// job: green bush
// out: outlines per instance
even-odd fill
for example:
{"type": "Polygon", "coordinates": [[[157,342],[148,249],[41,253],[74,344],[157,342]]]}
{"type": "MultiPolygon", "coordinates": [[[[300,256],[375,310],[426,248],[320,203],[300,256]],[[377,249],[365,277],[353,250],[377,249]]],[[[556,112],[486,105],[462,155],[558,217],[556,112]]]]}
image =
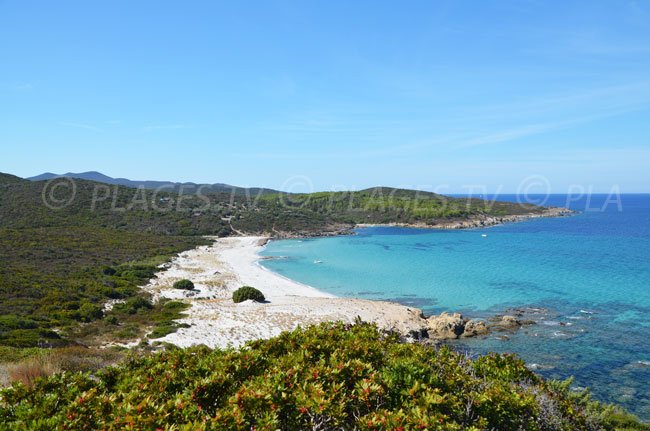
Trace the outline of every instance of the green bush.
{"type": "Polygon", "coordinates": [[[188,304],[178,301],[168,301],[163,304],[163,309],[169,311],[173,310],[176,311],[176,310],[181,311],[189,307],[188,304]]]}
{"type": "Polygon", "coordinates": [[[239,303],[246,300],[252,300],[258,302],[264,302],[265,298],[263,294],[257,289],[253,287],[249,286],[244,286],[233,292],[232,298],[235,303],[239,303]]]}
{"type": "Polygon", "coordinates": [[[102,269],[102,274],[106,275],[111,276],[115,275],[117,271],[116,269],[110,266],[103,266],[102,269]]]}
{"type": "MultiPolygon", "coordinates": [[[[0,391],[0,429],[97,429],[288,430],[454,430],[521,430],[550,431],[613,430],[611,410],[584,397],[571,395],[567,385],[555,385],[538,377],[513,355],[490,355],[474,361],[445,347],[438,349],[417,344],[401,343],[396,335],[386,334],[367,324],[349,325],[338,323],[321,325],[283,333],[276,338],[252,342],[240,349],[211,350],[203,346],[163,351],[149,356],[133,357],[120,365],[95,373],[62,373],[39,380],[30,388],[20,384],[0,391]]],[[[633,417],[615,418],[630,429],[643,429],[633,417]]]]}
{"type": "Polygon", "coordinates": [[[187,279],[183,279],[178,281],[177,281],[173,284],[173,288],[177,289],[192,290],[193,290],[195,286],[194,285],[192,281],[187,279]]]}
{"type": "Polygon", "coordinates": [[[134,314],[140,310],[149,310],[153,308],[153,304],[148,300],[140,296],[136,296],[128,299],[123,303],[116,304],[113,308],[116,312],[120,312],[130,314],[134,314]]]}
{"type": "Polygon", "coordinates": [[[154,339],[161,338],[176,331],[177,327],[175,325],[171,324],[172,325],[163,325],[157,326],[146,336],[150,339],[154,339]]]}

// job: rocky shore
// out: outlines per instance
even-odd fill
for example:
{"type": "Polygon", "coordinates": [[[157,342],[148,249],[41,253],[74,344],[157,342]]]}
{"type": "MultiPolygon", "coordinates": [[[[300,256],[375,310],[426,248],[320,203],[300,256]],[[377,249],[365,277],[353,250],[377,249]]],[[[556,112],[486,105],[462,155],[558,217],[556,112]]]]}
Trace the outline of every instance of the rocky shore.
{"type": "Polygon", "coordinates": [[[368,224],[356,224],[357,227],[385,226],[406,227],[433,229],[468,229],[486,227],[540,218],[559,217],[567,217],[575,214],[575,212],[566,208],[560,207],[549,207],[540,212],[514,215],[500,216],[477,215],[466,219],[444,220],[432,222],[404,223],[368,224]]]}
{"type": "Polygon", "coordinates": [[[444,312],[439,315],[432,315],[426,319],[426,334],[427,338],[438,340],[445,340],[481,336],[485,336],[492,332],[502,332],[504,331],[513,332],[525,325],[531,325],[536,323],[531,320],[523,320],[516,316],[507,314],[495,316],[486,321],[481,319],[467,319],[458,313],[452,313],[444,312]]]}
{"type": "Polygon", "coordinates": [[[385,226],[427,229],[469,229],[487,227],[510,223],[519,222],[538,218],[561,217],[573,216],[577,212],[561,207],[549,207],[537,212],[502,216],[476,215],[468,218],[458,219],[443,219],[418,222],[400,223],[396,222],[386,223],[358,223],[354,225],[338,223],[329,225],[316,231],[290,232],[276,230],[269,233],[269,236],[279,239],[301,238],[308,237],[324,237],[354,234],[354,228],[385,226]]]}
{"type": "Polygon", "coordinates": [[[328,321],[341,321],[351,324],[358,320],[376,324],[380,329],[399,333],[406,340],[425,342],[482,336],[497,331],[513,331],[529,323],[515,314],[499,316],[489,320],[467,319],[455,312],[425,317],[420,309],[392,302],[336,297],[268,271],[258,264],[258,253],[269,238],[263,237],[231,237],[216,239],[212,246],[203,246],[183,253],[163,268],[145,289],[156,299],[161,297],[188,302],[191,306],[186,317],[179,321],[182,327],[177,331],[158,340],[184,347],[197,344],[205,344],[211,347],[239,346],[250,340],[268,338],[297,327],[328,321]],[[250,285],[260,289],[267,299],[262,303],[248,301],[233,303],[232,292],[243,285],[250,285]],[[196,287],[191,291],[172,288],[173,282],[186,278],[192,280],[196,287]]]}

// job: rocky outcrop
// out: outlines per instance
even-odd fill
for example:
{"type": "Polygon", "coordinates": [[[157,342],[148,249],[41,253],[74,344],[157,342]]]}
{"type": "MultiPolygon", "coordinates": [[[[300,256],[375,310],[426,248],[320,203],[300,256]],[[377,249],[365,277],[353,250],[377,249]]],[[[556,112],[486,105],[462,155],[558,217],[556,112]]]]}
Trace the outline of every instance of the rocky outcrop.
{"type": "Polygon", "coordinates": [[[487,335],[489,331],[488,327],[485,321],[481,320],[470,320],[465,323],[464,331],[462,335],[464,337],[472,337],[484,335],[487,335]]]}
{"type": "Polygon", "coordinates": [[[471,337],[485,335],[488,333],[489,329],[485,321],[473,319],[471,320],[464,319],[462,315],[458,313],[451,313],[443,312],[442,314],[430,316],[427,320],[428,336],[433,339],[441,340],[448,339],[456,339],[462,337],[471,337]]]}
{"type": "Polygon", "coordinates": [[[519,329],[521,326],[535,324],[536,322],[529,320],[522,320],[515,316],[511,315],[503,315],[499,316],[496,316],[490,319],[490,323],[489,328],[496,330],[502,330],[513,331],[519,329]]]}
{"type": "Polygon", "coordinates": [[[430,316],[427,320],[428,334],[430,338],[443,339],[453,339],[458,338],[464,333],[465,323],[460,313],[453,313],[451,314],[444,312],[436,317],[436,315],[430,316]]]}

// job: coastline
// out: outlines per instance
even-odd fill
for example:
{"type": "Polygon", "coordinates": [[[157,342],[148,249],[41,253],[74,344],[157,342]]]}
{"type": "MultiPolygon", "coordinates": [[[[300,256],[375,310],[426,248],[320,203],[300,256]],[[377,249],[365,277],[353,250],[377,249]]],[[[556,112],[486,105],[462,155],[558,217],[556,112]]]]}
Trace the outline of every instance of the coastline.
{"type": "Polygon", "coordinates": [[[390,222],[386,223],[376,222],[348,224],[350,225],[337,224],[326,226],[317,231],[299,232],[274,231],[271,237],[279,239],[285,239],[317,237],[325,237],[347,235],[353,235],[356,228],[373,227],[399,227],[421,229],[430,229],[441,230],[448,229],[452,230],[486,228],[511,223],[522,222],[542,218],[570,217],[577,214],[578,212],[562,207],[547,207],[540,212],[536,212],[499,216],[477,215],[464,219],[447,219],[435,220],[427,222],[390,222]]]}
{"type": "Polygon", "coordinates": [[[253,236],[213,238],[215,242],[209,246],[204,246],[182,253],[170,263],[163,266],[163,270],[143,288],[156,299],[161,297],[188,302],[192,306],[185,312],[188,316],[177,321],[190,327],[181,327],[176,332],[152,341],[167,342],[181,347],[202,344],[212,347],[240,346],[248,341],[276,336],[284,331],[307,325],[328,321],[340,321],[352,323],[359,318],[364,321],[375,323],[381,329],[395,331],[406,337],[417,337],[427,330],[428,322],[419,309],[389,302],[337,297],[279,275],[259,265],[259,252],[269,237],[253,236]],[[236,304],[231,299],[232,292],[243,285],[251,285],[259,289],[266,296],[266,303],[247,301],[236,304]],[[189,278],[195,283],[195,290],[190,292],[171,288],[174,282],[183,278],[189,278]]]}
{"type": "Polygon", "coordinates": [[[426,229],[465,229],[482,228],[511,223],[521,222],[539,218],[566,217],[576,214],[576,212],[562,207],[548,207],[543,212],[502,216],[482,216],[470,218],[466,220],[454,220],[433,224],[423,222],[413,223],[400,223],[396,222],[386,223],[360,223],[355,225],[355,228],[384,226],[389,227],[402,227],[426,229]]]}
{"type": "Polygon", "coordinates": [[[326,322],[339,321],[351,324],[358,320],[376,324],[379,329],[398,333],[406,340],[427,342],[465,337],[485,336],[491,331],[514,331],[532,322],[520,319],[521,314],[496,316],[488,321],[467,319],[457,313],[446,313],[425,317],[420,309],[394,302],[338,297],[280,275],[261,266],[259,253],[271,238],[260,236],[213,238],[213,245],[199,247],[182,253],[171,262],[161,266],[162,270],[143,289],[151,294],[154,300],[164,298],[183,301],[190,305],[185,317],[176,321],[182,325],[177,331],[149,342],[166,342],[182,347],[204,344],[210,347],[237,347],[255,339],[267,339],[298,327],[326,322]],[[264,294],[266,301],[262,303],[252,301],[232,302],[232,292],[245,285],[256,287],[264,294]],[[192,280],[196,288],[191,291],[172,288],[173,283],[184,278],[192,280]]]}

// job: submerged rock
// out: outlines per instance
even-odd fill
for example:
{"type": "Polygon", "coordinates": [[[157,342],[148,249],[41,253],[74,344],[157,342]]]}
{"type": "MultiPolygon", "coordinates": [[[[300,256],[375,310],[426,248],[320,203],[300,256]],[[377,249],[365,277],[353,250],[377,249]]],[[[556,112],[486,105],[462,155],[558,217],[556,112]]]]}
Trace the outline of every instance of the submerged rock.
{"type": "Polygon", "coordinates": [[[522,326],[527,325],[532,325],[537,323],[532,320],[523,320],[516,317],[512,315],[504,315],[502,316],[495,316],[494,318],[490,319],[491,321],[490,329],[501,330],[509,330],[513,331],[518,329],[522,326]]]}

